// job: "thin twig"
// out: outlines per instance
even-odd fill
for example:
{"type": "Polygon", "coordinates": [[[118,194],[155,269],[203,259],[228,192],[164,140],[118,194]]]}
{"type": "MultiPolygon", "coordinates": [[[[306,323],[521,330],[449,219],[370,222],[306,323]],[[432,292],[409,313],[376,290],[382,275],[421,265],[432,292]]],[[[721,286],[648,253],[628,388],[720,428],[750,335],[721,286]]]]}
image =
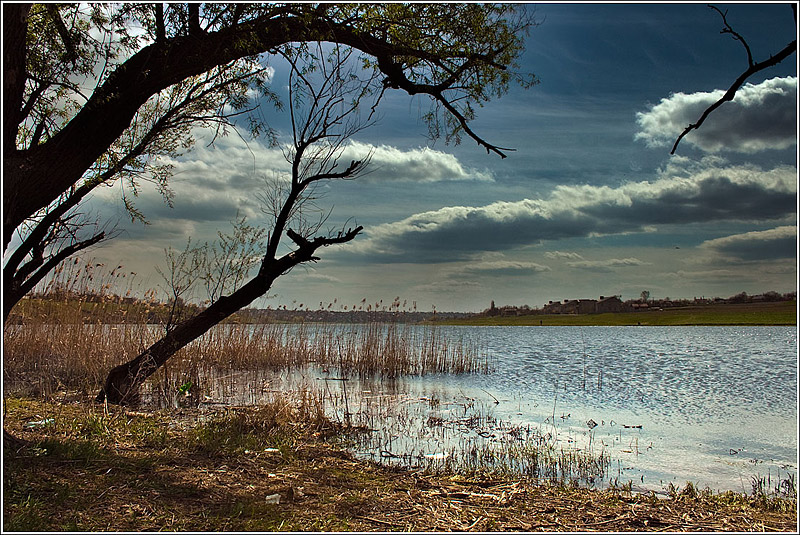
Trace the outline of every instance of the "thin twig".
{"type": "Polygon", "coordinates": [[[358,516],[355,518],[360,518],[366,520],[376,523],[389,526],[396,527],[401,527],[401,525],[394,523],[374,518],[365,516],[358,516]]]}
{"type": "Polygon", "coordinates": [[[484,518],[483,516],[479,516],[472,524],[465,528],[465,531],[468,531],[475,527],[478,523],[478,522],[484,518]]]}

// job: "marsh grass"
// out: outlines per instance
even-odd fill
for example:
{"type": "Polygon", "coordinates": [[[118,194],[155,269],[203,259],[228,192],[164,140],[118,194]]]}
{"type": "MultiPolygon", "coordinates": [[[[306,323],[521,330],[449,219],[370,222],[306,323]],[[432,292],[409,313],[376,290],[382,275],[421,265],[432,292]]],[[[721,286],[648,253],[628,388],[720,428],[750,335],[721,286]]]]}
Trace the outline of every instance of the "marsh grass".
{"type": "Polygon", "coordinates": [[[155,339],[154,333],[143,324],[126,325],[87,324],[32,321],[21,325],[5,325],[3,338],[4,360],[4,385],[12,390],[30,395],[47,397],[60,390],[67,389],[88,392],[100,387],[110,369],[121,362],[134,358],[139,350],[155,339]]]}
{"type": "Polygon", "coordinates": [[[760,505],[766,509],[777,510],[781,511],[785,509],[787,503],[793,501],[796,503],[797,495],[797,488],[794,474],[789,473],[782,477],[778,473],[773,480],[771,472],[766,476],[751,476],[752,491],[751,496],[756,500],[760,502],[760,505]]]}
{"type": "Polygon", "coordinates": [[[264,451],[268,446],[282,455],[290,455],[299,437],[332,435],[337,428],[325,415],[323,402],[317,393],[304,390],[295,396],[276,394],[270,401],[254,407],[225,408],[205,420],[202,424],[190,430],[188,443],[189,447],[208,455],[248,453],[264,451]]]}
{"type": "MultiPolygon", "coordinates": [[[[491,357],[480,344],[433,325],[377,324],[350,325],[310,324],[221,324],[176,354],[145,386],[151,406],[197,411],[193,429],[181,436],[192,453],[207,456],[231,456],[272,448],[289,457],[301,436],[326,435],[333,429],[346,430],[350,446],[379,462],[418,469],[430,474],[459,474],[469,476],[523,477],[530,481],[592,486],[606,478],[609,462],[606,451],[564,446],[539,428],[497,421],[485,407],[468,398],[455,402],[435,395],[419,400],[407,396],[347,390],[350,377],[387,383],[402,377],[432,374],[486,373],[492,369],[491,357]],[[302,383],[288,390],[272,382],[273,376],[311,368],[328,379],[316,385],[302,383]],[[214,404],[248,404],[256,407],[226,407],[222,413],[207,414],[214,404]],[[287,434],[287,429],[302,430],[302,434],[287,434]]],[[[164,308],[149,294],[149,301],[130,303],[110,293],[110,277],[121,277],[116,268],[104,276],[100,265],[62,274],[63,280],[48,287],[48,293],[19,303],[14,320],[4,327],[4,391],[54,401],[66,390],[77,391],[79,397],[94,396],[111,368],[134,357],[163,335],[162,315],[164,308]]],[[[31,416],[29,422],[48,422],[40,429],[50,436],[38,446],[71,462],[89,464],[108,455],[103,443],[165,451],[171,448],[176,423],[171,416],[142,418],[99,405],[70,420],[52,412],[31,416]]],[[[767,503],[774,498],[771,481],[754,481],[753,492],[767,503]]],[[[793,479],[778,482],[781,497],[797,496],[793,479]]]]}

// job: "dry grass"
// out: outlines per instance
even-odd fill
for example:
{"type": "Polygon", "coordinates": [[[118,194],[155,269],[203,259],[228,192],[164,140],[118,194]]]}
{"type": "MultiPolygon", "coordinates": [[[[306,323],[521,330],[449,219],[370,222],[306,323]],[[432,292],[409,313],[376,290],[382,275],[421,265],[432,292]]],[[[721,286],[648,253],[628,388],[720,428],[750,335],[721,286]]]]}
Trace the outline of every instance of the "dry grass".
{"type": "Polygon", "coordinates": [[[4,399],[5,427],[31,444],[17,453],[6,450],[4,461],[4,531],[133,531],[156,530],[185,531],[667,531],[797,531],[796,501],[756,498],[730,493],[715,495],[689,487],[664,499],[649,495],[633,495],[623,489],[597,491],[557,486],[538,486],[519,479],[410,472],[353,459],[334,445],[338,428],[315,414],[316,401],[279,399],[263,408],[235,408],[208,418],[199,413],[134,412],[78,402],[49,403],[11,398],[4,399]],[[51,418],[53,422],[28,426],[51,418]]]}

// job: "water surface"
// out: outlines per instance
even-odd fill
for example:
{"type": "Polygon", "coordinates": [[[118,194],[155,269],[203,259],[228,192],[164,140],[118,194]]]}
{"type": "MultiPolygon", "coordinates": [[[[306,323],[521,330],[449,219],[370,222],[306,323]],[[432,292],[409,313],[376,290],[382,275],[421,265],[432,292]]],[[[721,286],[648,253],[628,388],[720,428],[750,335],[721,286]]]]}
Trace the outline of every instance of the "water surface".
{"type": "MultiPolygon", "coordinates": [[[[701,488],[751,492],[753,478],[766,477],[771,490],[786,477],[797,477],[797,329],[788,327],[439,327],[451,339],[479,340],[493,362],[490,374],[430,375],[387,381],[352,378],[341,382],[336,371],[310,367],[291,373],[241,376],[238,388],[225,387],[224,400],[235,403],[256,403],[270,392],[313,386],[323,391],[334,418],[351,418],[374,429],[373,440],[360,445],[359,454],[388,462],[443,458],[455,448],[503,441],[512,428],[533,430],[566,448],[582,448],[610,456],[611,464],[601,484],[633,482],[635,489],[662,491],[671,483],[679,487],[690,481],[701,488]]],[[[346,333],[360,327],[350,325],[336,327],[346,333]]]]}

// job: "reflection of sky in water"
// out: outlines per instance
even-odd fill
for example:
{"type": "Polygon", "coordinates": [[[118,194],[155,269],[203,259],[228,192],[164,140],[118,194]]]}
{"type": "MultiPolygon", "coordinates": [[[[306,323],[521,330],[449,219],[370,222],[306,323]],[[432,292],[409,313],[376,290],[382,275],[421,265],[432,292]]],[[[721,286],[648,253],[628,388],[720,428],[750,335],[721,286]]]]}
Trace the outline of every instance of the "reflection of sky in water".
{"type": "MultiPolygon", "coordinates": [[[[498,441],[503,431],[492,433],[490,424],[465,431],[454,423],[450,430],[428,425],[431,416],[455,422],[476,414],[504,424],[521,425],[555,437],[566,447],[587,447],[591,438],[593,450],[611,454],[610,479],[633,480],[636,487],[660,490],[670,482],[680,487],[688,481],[717,490],[750,491],[753,475],[776,477],[797,472],[797,331],[791,327],[489,327],[483,328],[441,327],[448,337],[476,339],[491,352],[495,368],[489,375],[435,375],[406,378],[393,383],[350,380],[346,383],[350,412],[378,414],[382,422],[370,421],[372,427],[385,427],[379,449],[396,453],[405,449],[429,457],[467,440],[498,441]],[[587,422],[591,419],[598,425],[590,432],[587,422]]],[[[311,369],[278,377],[265,372],[262,377],[244,376],[224,398],[231,403],[256,403],[267,391],[314,385],[324,389],[339,418],[343,414],[342,381],[322,381],[323,372],[311,369]]]]}

